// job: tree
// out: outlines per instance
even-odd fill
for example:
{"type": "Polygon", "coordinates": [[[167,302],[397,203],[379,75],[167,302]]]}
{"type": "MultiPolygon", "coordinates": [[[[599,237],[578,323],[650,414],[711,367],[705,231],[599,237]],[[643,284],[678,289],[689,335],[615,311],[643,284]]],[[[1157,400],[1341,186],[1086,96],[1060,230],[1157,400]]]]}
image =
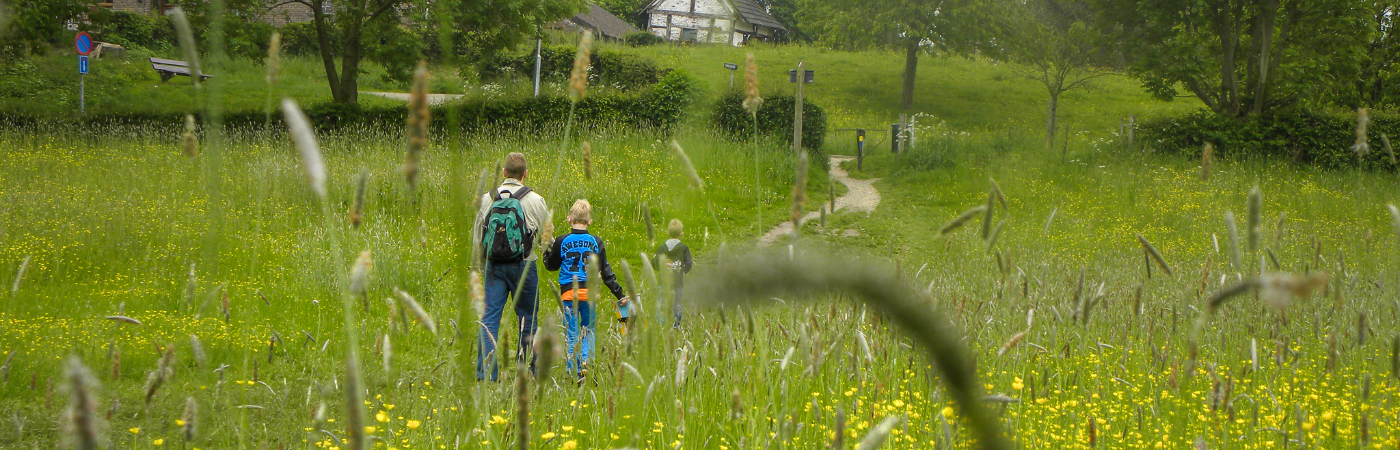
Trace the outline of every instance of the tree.
{"type": "Polygon", "coordinates": [[[399,8],[407,6],[407,0],[289,0],[269,6],[268,10],[287,4],[300,4],[311,9],[320,54],[334,102],[342,104],[358,104],[358,76],[362,59],[366,56],[363,52],[364,45],[362,32],[381,21],[389,20],[396,24],[399,19],[399,8]],[[340,31],[339,68],[336,63],[336,50],[331,44],[336,31],[340,31]]]}
{"type": "Polygon", "coordinates": [[[9,2],[0,2],[0,56],[12,57],[45,50],[49,46],[60,43],[66,38],[71,40],[72,34],[65,27],[66,23],[82,14],[92,2],[87,0],[14,0],[9,2]]]}
{"type": "Polygon", "coordinates": [[[993,48],[987,45],[993,41],[995,27],[991,17],[993,2],[986,0],[801,0],[798,17],[809,26],[808,33],[819,36],[818,41],[835,48],[853,49],[874,47],[901,48],[906,53],[901,96],[901,109],[907,111],[912,109],[919,54],[927,52],[962,53],[967,54],[982,48],[993,48]]]}
{"type": "Polygon", "coordinates": [[[1154,96],[1168,100],[1177,96],[1177,86],[1182,86],[1217,114],[1232,117],[1255,116],[1271,108],[1322,97],[1337,83],[1335,75],[1357,65],[1364,43],[1367,12],[1357,0],[1144,0],[1138,1],[1098,0],[1107,27],[1113,30],[1132,72],[1154,96]]]}
{"type": "Polygon", "coordinates": [[[1109,63],[1109,54],[1103,43],[1102,35],[1091,25],[1094,9],[1084,1],[1066,0],[1012,0],[1004,16],[1009,19],[1003,43],[1005,50],[1013,61],[1025,64],[1024,76],[1043,84],[1048,93],[1046,135],[1047,143],[1054,145],[1060,96],[1067,91],[1089,88],[1092,80],[1108,73],[1099,69],[1109,63]]]}
{"type": "Polygon", "coordinates": [[[1349,108],[1366,107],[1374,108],[1397,104],[1400,100],[1400,87],[1396,86],[1400,78],[1400,37],[1396,15],[1400,13],[1400,0],[1364,0],[1367,16],[1366,44],[1360,59],[1359,74],[1347,89],[1340,93],[1336,102],[1349,108]]]}

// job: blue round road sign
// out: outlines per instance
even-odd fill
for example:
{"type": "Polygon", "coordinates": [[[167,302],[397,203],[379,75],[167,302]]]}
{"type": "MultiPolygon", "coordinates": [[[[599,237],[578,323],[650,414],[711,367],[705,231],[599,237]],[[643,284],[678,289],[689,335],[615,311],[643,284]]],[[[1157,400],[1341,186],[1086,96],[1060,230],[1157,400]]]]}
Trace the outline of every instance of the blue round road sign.
{"type": "Polygon", "coordinates": [[[93,49],[93,42],[91,36],[84,32],[79,32],[75,37],[75,47],[79,55],[85,56],[90,54],[93,49]]]}

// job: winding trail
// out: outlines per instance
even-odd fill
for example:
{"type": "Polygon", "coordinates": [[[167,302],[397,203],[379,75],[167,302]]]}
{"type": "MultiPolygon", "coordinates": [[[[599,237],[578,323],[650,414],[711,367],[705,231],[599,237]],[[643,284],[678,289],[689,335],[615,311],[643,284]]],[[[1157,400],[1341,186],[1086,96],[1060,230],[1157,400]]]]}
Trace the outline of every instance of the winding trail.
{"type": "MultiPolygon", "coordinates": [[[[880,179],[855,180],[850,177],[848,173],[840,167],[840,163],[856,158],[849,156],[829,156],[829,163],[830,168],[829,173],[832,179],[845,185],[848,191],[845,195],[837,197],[835,203],[836,211],[860,212],[871,213],[875,211],[882,197],[872,184],[880,179]]],[[[786,221],[773,228],[759,238],[759,245],[769,245],[793,234],[793,227],[791,221],[786,221]]],[[[806,213],[800,220],[801,224],[820,217],[820,211],[806,213]]],[[[830,206],[823,204],[823,209],[830,206]]],[[[827,211],[833,214],[835,211],[827,211]]]]}

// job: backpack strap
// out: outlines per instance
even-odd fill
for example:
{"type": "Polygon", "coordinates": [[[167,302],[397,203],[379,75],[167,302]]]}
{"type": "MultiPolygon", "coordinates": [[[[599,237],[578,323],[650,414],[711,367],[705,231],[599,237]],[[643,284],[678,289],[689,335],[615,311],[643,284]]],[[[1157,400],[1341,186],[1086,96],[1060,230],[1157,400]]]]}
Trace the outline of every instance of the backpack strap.
{"type": "Polygon", "coordinates": [[[523,199],[527,195],[532,192],[532,188],[525,186],[521,187],[521,188],[511,195],[511,197],[518,200],[523,199]]]}

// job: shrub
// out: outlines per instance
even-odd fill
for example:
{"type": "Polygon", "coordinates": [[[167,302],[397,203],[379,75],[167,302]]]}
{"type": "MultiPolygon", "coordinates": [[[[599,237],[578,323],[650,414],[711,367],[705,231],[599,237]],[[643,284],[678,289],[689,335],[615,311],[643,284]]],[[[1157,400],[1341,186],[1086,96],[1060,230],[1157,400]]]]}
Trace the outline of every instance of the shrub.
{"type": "Polygon", "coordinates": [[[1397,170],[1383,148],[1381,133],[1391,136],[1400,135],[1400,115],[1372,113],[1368,136],[1371,152],[1362,160],[1350,149],[1355,141],[1355,113],[1328,113],[1306,110],[1285,111],[1250,119],[1232,119],[1202,110],[1184,116],[1147,121],[1140,126],[1147,146],[1163,151],[1199,159],[1204,142],[1210,142],[1216,147],[1215,154],[1222,159],[1243,159],[1253,157],[1282,157],[1328,169],[1359,167],[1386,170],[1397,170]]]}
{"type": "MultiPolygon", "coordinates": [[[[657,83],[668,71],[659,68],[651,61],[635,55],[595,50],[591,53],[590,84],[607,86],[621,90],[642,89],[657,83]]],[[[517,76],[532,77],[534,70],[534,52],[521,55],[499,56],[480,66],[480,79],[487,81],[506,79],[517,76]]],[[[574,59],[577,52],[576,47],[551,46],[542,48],[540,52],[541,60],[540,68],[542,80],[559,82],[567,79],[571,73],[574,59]]]]}
{"type": "Polygon", "coordinates": [[[665,39],[650,32],[642,31],[641,32],[633,33],[628,35],[624,38],[624,42],[628,45],[634,47],[658,45],[664,43],[665,39]]]}
{"type": "MultiPolygon", "coordinates": [[[[757,112],[757,118],[759,133],[767,135],[777,135],[787,143],[792,141],[794,119],[795,99],[793,95],[773,95],[764,97],[764,102],[757,112]]],[[[744,95],[736,90],[721,97],[715,104],[713,122],[716,127],[739,138],[751,137],[753,125],[753,119],[743,107],[744,95]]],[[[823,109],[804,98],[803,107],[803,147],[815,150],[820,150],[824,142],[826,131],[826,120],[823,109]]]]}
{"type": "MultiPolygon", "coordinates": [[[[692,79],[683,71],[673,71],[651,88],[639,93],[590,95],[577,105],[575,121],[579,129],[610,127],[647,128],[669,130],[682,120],[695,95],[692,79]]],[[[473,99],[432,107],[434,117],[447,117],[446,108],[456,109],[459,126],[465,130],[509,129],[522,132],[535,133],[564,124],[571,104],[565,97],[540,96],[499,100],[473,99]]],[[[305,111],[317,129],[332,130],[355,126],[403,127],[406,111],[403,106],[367,108],[356,105],[324,103],[306,106],[305,111]]],[[[183,115],[176,113],[124,113],[99,115],[91,114],[78,119],[82,124],[95,125],[126,126],[134,125],[177,126],[183,123],[183,115]]],[[[268,119],[264,111],[231,111],[224,115],[224,124],[231,128],[261,129],[268,119]]],[[[48,121],[54,119],[28,115],[0,113],[0,123],[22,124],[48,121]]],[[[448,126],[447,120],[438,119],[431,123],[439,132],[448,126]]],[[[0,94],[25,87],[6,88],[4,78],[0,78],[0,94]]],[[[281,124],[280,113],[271,117],[273,124],[281,124]]]]}
{"type": "Polygon", "coordinates": [[[101,15],[101,19],[94,24],[94,36],[97,40],[117,44],[134,51],[141,49],[164,50],[177,45],[173,24],[167,17],[120,11],[112,11],[107,14],[101,15]]]}
{"type": "MultiPolygon", "coordinates": [[[[319,42],[314,22],[299,22],[285,25],[277,30],[281,35],[281,49],[284,54],[295,56],[319,56],[319,42]]],[[[333,53],[340,48],[340,36],[332,27],[331,38],[333,53]]]]}

